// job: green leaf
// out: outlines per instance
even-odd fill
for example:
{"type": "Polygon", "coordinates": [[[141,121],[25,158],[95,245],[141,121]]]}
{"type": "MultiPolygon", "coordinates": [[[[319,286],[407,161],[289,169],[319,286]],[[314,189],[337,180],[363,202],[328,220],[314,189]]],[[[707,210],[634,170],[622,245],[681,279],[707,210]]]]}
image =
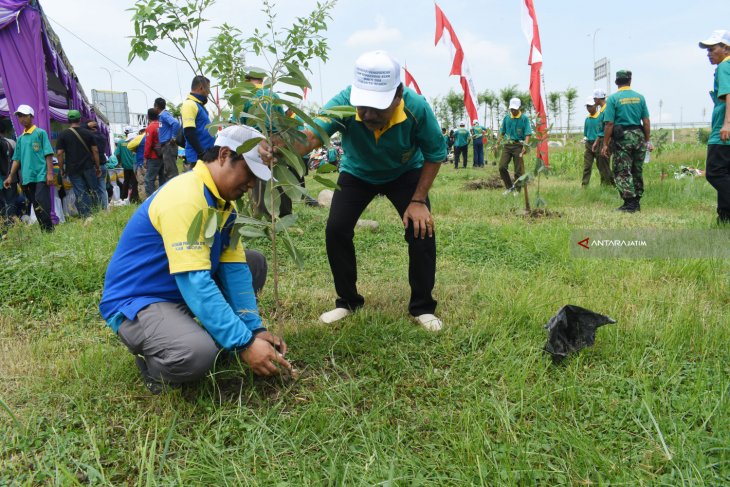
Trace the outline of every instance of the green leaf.
{"type": "Polygon", "coordinates": [[[236,218],[235,222],[248,225],[261,227],[265,227],[269,225],[269,223],[265,221],[256,219],[248,216],[244,216],[239,214],[236,218]]]}
{"type": "Polygon", "coordinates": [[[265,139],[262,137],[256,137],[246,141],[246,142],[237,148],[236,152],[239,154],[245,153],[253,149],[261,141],[265,139]]]}
{"type": "Polygon", "coordinates": [[[193,245],[198,243],[200,237],[202,225],[203,215],[204,210],[200,210],[195,216],[188,230],[187,237],[187,241],[188,245],[193,245]]]}
{"type": "Polygon", "coordinates": [[[339,169],[336,165],[329,163],[324,163],[326,164],[321,164],[317,169],[317,174],[325,174],[335,172],[339,169]]]}
{"type": "Polygon", "coordinates": [[[295,106],[288,107],[298,116],[301,118],[304,123],[308,125],[315,130],[319,137],[323,141],[323,145],[329,146],[330,142],[329,135],[317,124],[314,121],[310,116],[299,108],[295,106]]]}
{"type": "Polygon", "coordinates": [[[345,118],[355,116],[357,112],[356,108],[351,106],[335,106],[320,110],[320,114],[336,118],[345,118]]]}
{"type": "Polygon", "coordinates": [[[284,246],[291,257],[298,267],[299,269],[303,269],[303,260],[301,255],[297,249],[288,232],[284,229],[283,236],[284,237],[281,241],[283,242],[284,246]]]}
{"type": "Polygon", "coordinates": [[[218,227],[218,213],[214,208],[209,208],[207,220],[205,224],[205,230],[204,235],[207,241],[213,238],[215,234],[218,227]]]}
{"type": "Polygon", "coordinates": [[[273,203],[272,200],[272,191],[273,181],[269,181],[264,187],[265,188],[263,197],[265,206],[268,213],[273,216],[273,215],[278,216],[280,207],[280,198],[277,190],[273,192],[273,203]]]}
{"type": "Polygon", "coordinates": [[[234,224],[231,231],[230,237],[229,248],[233,249],[237,248],[241,238],[241,230],[243,225],[235,223],[234,224]]]}
{"type": "Polygon", "coordinates": [[[289,214],[277,220],[275,226],[277,235],[280,231],[286,230],[296,223],[297,219],[297,214],[289,214]]]}
{"type": "Polygon", "coordinates": [[[300,177],[304,174],[305,170],[304,163],[300,156],[289,149],[284,147],[279,147],[278,150],[281,154],[285,156],[285,162],[291,167],[295,170],[300,177]]]}
{"type": "Polygon", "coordinates": [[[336,182],[322,176],[316,175],[313,178],[313,179],[329,189],[340,189],[336,182]]]}
{"type": "Polygon", "coordinates": [[[260,238],[266,238],[267,234],[262,229],[258,228],[243,226],[240,231],[240,233],[243,237],[251,239],[260,238]]]}

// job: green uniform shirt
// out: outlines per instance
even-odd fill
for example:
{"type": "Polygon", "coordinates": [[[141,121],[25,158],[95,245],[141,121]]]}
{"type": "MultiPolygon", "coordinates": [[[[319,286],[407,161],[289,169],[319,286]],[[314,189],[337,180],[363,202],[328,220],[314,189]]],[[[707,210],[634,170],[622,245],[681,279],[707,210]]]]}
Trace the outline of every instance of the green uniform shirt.
{"type": "Polygon", "coordinates": [[[598,116],[597,119],[598,126],[596,135],[598,136],[596,137],[604,137],[604,114],[605,108],[605,104],[599,108],[600,111],[598,116]]]}
{"type": "Polygon", "coordinates": [[[597,110],[594,115],[586,117],[584,125],[584,135],[588,141],[595,141],[598,135],[599,125],[599,118],[600,114],[597,110]]]}
{"type": "Polygon", "coordinates": [[[125,140],[118,140],[114,155],[121,164],[123,169],[134,169],[134,165],[136,160],[136,156],[128,148],[128,142],[125,140]]]}
{"type": "Polygon", "coordinates": [[[467,146],[470,138],[470,132],[465,128],[461,127],[454,131],[454,146],[459,147],[467,146]]]}
{"type": "Polygon", "coordinates": [[[442,134],[444,141],[448,148],[449,135],[447,134],[442,134]]]}
{"type": "Polygon", "coordinates": [[[527,117],[526,117],[520,112],[515,118],[510,114],[506,115],[500,129],[500,134],[506,137],[507,139],[517,141],[523,141],[528,136],[532,134],[531,126],[527,117]]]}
{"type": "Polygon", "coordinates": [[[730,92],[730,57],[728,57],[716,66],[714,81],[714,88],[711,93],[714,104],[712,115],[711,133],[708,141],[708,145],[730,145],[730,141],[724,143],[720,138],[720,131],[722,127],[726,113],[726,105],[727,99],[725,98],[730,92]]]}
{"type": "Polygon", "coordinates": [[[480,139],[484,136],[485,128],[478,124],[477,125],[473,125],[471,132],[474,139],[480,139]]]}
{"type": "Polygon", "coordinates": [[[619,88],[617,92],[608,97],[606,103],[606,107],[604,111],[604,122],[611,122],[617,125],[626,126],[637,125],[641,125],[643,118],[649,118],[649,113],[644,96],[626,86],[619,88]]]}
{"type": "Polygon", "coordinates": [[[47,174],[47,166],[45,157],[48,155],[53,155],[53,150],[47,133],[42,129],[34,125],[28,130],[24,131],[22,135],[17,139],[16,147],[12,159],[14,161],[19,161],[22,184],[45,182],[47,174]]]}
{"type": "MultiPolygon", "coordinates": [[[[248,118],[246,114],[250,113],[254,104],[252,101],[248,100],[244,104],[240,119],[241,124],[247,124],[247,120],[248,118]]],[[[254,96],[258,98],[266,97],[270,96],[271,90],[267,88],[260,87],[256,92],[254,96]]],[[[274,105],[273,110],[285,116],[285,112],[281,105],[274,105]]],[[[263,131],[258,124],[253,124],[254,128],[260,131],[263,131]]],[[[277,99],[280,98],[278,94],[274,93],[272,98],[277,99]]],[[[267,128],[269,128],[270,121],[266,120],[267,128]]],[[[256,114],[259,118],[263,118],[263,114],[256,114]]],[[[276,126],[272,131],[277,132],[276,126]]]]}
{"type": "MultiPolygon", "coordinates": [[[[447,158],[447,147],[437,120],[425,98],[405,87],[401,104],[396,110],[388,125],[381,131],[372,132],[356,116],[339,119],[330,117],[317,117],[314,122],[330,135],[338,131],[342,133],[342,146],[344,153],[340,162],[340,170],[372,184],[381,184],[393,181],[408,171],[422,167],[424,162],[441,163],[447,158]]],[[[352,88],[348,87],[325,104],[325,109],[336,106],[350,106],[350,92],[352,88]]],[[[309,128],[316,134],[316,130],[309,128]]]]}

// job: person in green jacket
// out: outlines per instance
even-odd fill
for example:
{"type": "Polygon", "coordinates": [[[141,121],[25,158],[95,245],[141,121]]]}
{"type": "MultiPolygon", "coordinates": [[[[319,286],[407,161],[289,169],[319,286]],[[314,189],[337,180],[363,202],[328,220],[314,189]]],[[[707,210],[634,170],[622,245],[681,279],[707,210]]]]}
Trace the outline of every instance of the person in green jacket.
{"type": "Polygon", "coordinates": [[[601,114],[597,111],[597,107],[592,97],[586,100],[585,106],[589,114],[586,118],[584,124],[584,155],[583,159],[584,163],[583,169],[582,186],[585,187],[589,185],[593,165],[597,160],[598,155],[593,148],[597,137],[598,129],[598,116],[601,114]]]}
{"type": "Polygon", "coordinates": [[[532,132],[529,120],[521,111],[521,100],[518,98],[512,98],[509,103],[509,113],[505,117],[500,129],[500,135],[494,148],[498,147],[503,138],[507,139],[503,147],[499,163],[499,172],[507,190],[513,187],[513,182],[509,174],[509,164],[513,159],[514,163],[514,179],[516,180],[524,174],[524,162],[523,157],[527,150],[530,138],[532,132]]]}
{"type": "Polygon", "coordinates": [[[454,133],[454,159],[455,169],[458,169],[460,156],[463,154],[463,168],[467,168],[467,157],[469,141],[471,140],[471,135],[469,130],[465,128],[465,123],[462,122],[454,133]]]}
{"type": "Polygon", "coordinates": [[[128,198],[129,202],[138,203],[140,202],[138,190],[138,184],[135,172],[135,167],[136,155],[128,149],[129,142],[137,136],[130,126],[125,129],[126,140],[124,138],[117,140],[114,154],[122,166],[124,175],[124,182],[121,189],[121,195],[123,199],[128,198]]]}
{"type": "Polygon", "coordinates": [[[632,72],[628,70],[618,70],[615,82],[619,90],[608,98],[604,112],[604,146],[601,153],[608,157],[609,149],[613,153],[614,175],[615,185],[625,203],[616,210],[631,213],[640,211],[640,200],[644,191],[643,164],[647,149],[652,152],[653,146],[650,141],[651,129],[648,109],[644,96],[631,89],[632,72]]]}
{"type": "Polygon", "coordinates": [[[730,92],[730,31],[724,30],[715,30],[710,38],[699,43],[700,47],[706,49],[710,63],[717,66],[715,71],[713,91],[711,93],[714,104],[712,116],[712,128],[708,143],[706,166],[706,180],[717,190],[717,211],[719,224],[730,224],[730,111],[726,110],[727,96],[730,92]]]}

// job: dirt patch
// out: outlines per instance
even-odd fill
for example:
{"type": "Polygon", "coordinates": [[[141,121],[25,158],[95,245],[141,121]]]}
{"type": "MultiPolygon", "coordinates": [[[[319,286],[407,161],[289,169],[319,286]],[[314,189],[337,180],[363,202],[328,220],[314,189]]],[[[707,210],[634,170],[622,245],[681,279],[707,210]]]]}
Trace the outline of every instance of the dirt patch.
{"type": "Polygon", "coordinates": [[[504,189],[504,184],[500,177],[494,176],[488,179],[480,179],[467,182],[463,187],[468,190],[493,189],[504,189]]]}
{"type": "Polygon", "coordinates": [[[513,210],[517,215],[527,219],[537,220],[541,219],[552,218],[560,218],[564,215],[562,213],[544,208],[536,208],[529,211],[523,209],[519,209],[513,210]]]}

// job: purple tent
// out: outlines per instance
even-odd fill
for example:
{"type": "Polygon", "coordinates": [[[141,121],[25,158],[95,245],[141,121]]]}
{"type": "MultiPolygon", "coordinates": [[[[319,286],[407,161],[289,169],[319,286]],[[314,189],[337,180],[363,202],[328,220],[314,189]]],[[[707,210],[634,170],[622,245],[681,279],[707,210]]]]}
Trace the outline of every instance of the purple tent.
{"type": "Polygon", "coordinates": [[[72,67],[63,53],[59,40],[48,24],[37,0],[0,0],[0,82],[0,115],[5,115],[11,118],[16,133],[20,134],[22,130],[16,118],[11,116],[20,104],[30,105],[35,111],[34,123],[50,133],[50,122],[51,118],[60,122],[68,122],[67,113],[69,109],[76,109],[86,116],[97,120],[102,133],[108,134],[108,127],[103,116],[95,112],[89,103],[76,77],[72,67]]]}

